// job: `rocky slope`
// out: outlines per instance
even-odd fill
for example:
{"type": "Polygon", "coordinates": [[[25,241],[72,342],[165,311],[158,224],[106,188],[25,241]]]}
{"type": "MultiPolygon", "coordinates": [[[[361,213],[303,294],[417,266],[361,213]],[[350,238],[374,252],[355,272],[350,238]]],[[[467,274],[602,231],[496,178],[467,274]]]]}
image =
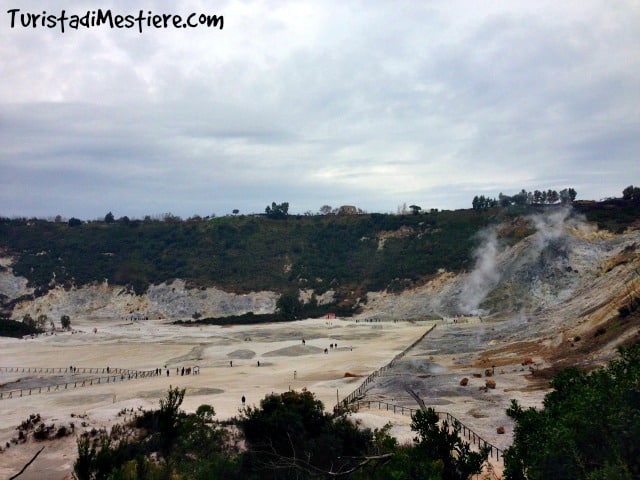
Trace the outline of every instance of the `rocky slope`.
{"type": "Polygon", "coordinates": [[[189,289],[181,279],[176,281],[151,286],[145,294],[139,295],[120,286],[113,286],[106,283],[69,289],[58,287],[51,290],[45,295],[31,300],[19,302],[13,310],[12,318],[21,319],[27,312],[35,319],[37,315],[45,314],[51,319],[58,319],[62,315],[68,315],[72,318],[79,316],[98,318],[142,318],[179,319],[190,318],[197,313],[205,317],[237,315],[249,312],[259,313],[270,313],[274,311],[278,294],[271,292],[255,292],[244,295],[229,293],[215,288],[199,289],[189,289]]]}

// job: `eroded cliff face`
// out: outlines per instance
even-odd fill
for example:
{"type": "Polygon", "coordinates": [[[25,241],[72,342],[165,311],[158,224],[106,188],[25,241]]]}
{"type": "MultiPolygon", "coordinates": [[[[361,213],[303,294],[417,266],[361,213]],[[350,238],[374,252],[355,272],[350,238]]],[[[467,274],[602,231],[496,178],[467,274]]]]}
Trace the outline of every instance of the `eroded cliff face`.
{"type": "Polygon", "coordinates": [[[0,250],[0,295],[3,295],[9,299],[14,299],[24,295],[28,295],[33,293],[33,289],[27,287],[28,282],[26,278],[14,275],[13,271],[11,267],[14,259],[12,257],[4,256],[0,250]]]}
{"type": "Polygon", "coordinates": [[[566,323],[589,321],[596,316],[600,319],[616,315],[618,308],[635,295],[640,295],[640,229],[620,235],[613,235],[573,218],[559,214],[554,217],[532,219],[537,224],[535,233],[514,245],[502,244],[498,236],[488,232],[478,248],[474,270],[457,275],[443,270],[431,281],[420,287],[397,294],[382,292],[368,292],[365,308],[366,315],[390,318],[449,317],[459,315],[499,318],[546,318],[549,326],[556,325],[556,320],[566,323]]]}
{"type": "Polygon", "coordinates": [[[273,313],[278,296],[276,292],[254,292],[242,295],[225,292],[216,288],[196,289],[189,289],[181,279],[173,282],[150,286],[145,294],[139,295],[121,286],[115,286],[105,283],[66,290],[59,286],[52,289],[45,295],[31,300],[17,303],[13,311],[12,318],[18,320],[28,313],[33,317],[43,314],[54,320],[63,315],[68,315],[72,318],[79,316],[98,318],[145,318],[180,319],[191,318],[196,312],[203,317],[212,317],[238,315],[249,312],[259,313],[273,313]]]}

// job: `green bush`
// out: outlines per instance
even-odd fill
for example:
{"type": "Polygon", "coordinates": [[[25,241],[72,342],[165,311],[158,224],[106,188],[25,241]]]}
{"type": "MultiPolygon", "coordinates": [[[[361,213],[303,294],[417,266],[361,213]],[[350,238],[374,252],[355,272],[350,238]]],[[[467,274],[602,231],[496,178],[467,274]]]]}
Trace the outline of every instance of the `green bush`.
{"type": "Polygon", "coordinates": [[[575,368],[564,370],[552,380],[551,385],[554,390],[545,397],[542,409],[523,409],[515,400],[506,412],[516,421],[513,445],[505,451],[505,477],[510,480],[565,479],[583,478],[588,479],[612,478],[627,479],[640,478],[640,344],[621,351],[620,358],[611,362],[607,367],[588,373],[575,368]]]}

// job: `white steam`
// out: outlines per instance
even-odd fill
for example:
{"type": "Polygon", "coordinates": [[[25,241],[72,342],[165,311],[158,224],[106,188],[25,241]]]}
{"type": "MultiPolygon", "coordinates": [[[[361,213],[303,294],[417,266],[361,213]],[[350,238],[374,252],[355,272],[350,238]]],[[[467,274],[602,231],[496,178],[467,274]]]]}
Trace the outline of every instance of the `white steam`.
{"type": "Polygon", "coordinates": [[[481,232],[483,238],[479,247],[475,250],[473,254],[476,261],[474,269],[469,275],[460,293],[459,300],[459,308],[462,313],[467,314],[478,314],[483,313],[479,308],[480,303],[485,299],[487,295],[495,286],[499,282],[501,274],[497,266],[498,264],[497,259],[501,249],[497,237],[497,232],[495,227],[481,232]]]}
{"type": "MultiPolygon", "coordinates": [[[[482,232],[482,242],[474,252],[475,264],[473,271],[469,274],[458,296],[458,308],[461,313],[469,315],[476,315],[486,313],[479,307],[487,296],[496,286],[501,279],[503,273],[500,267],[500,255],[506,250],[497,237],[497,230],[495,226],[482,232]]],[[[542,251],[552,243],[565,235],[568,226],[574,226],[574,221],[569,218],[571,212],[570,208],[562,208],[554,211],[528,217],[536,231],[531,237],[531,242],[528,254],[534,257],[538,257],[542,251]]]]}
{"type": "Polygon", "coordinates": [[[564,208],[550,213],[535,215],[528,217],[535,227],[536,231],[533,237],[534,243],[534,253],[538,254],[553,241],[558,239],[566,234],[567,220],[571,212],[570,208],[564,208]]]}

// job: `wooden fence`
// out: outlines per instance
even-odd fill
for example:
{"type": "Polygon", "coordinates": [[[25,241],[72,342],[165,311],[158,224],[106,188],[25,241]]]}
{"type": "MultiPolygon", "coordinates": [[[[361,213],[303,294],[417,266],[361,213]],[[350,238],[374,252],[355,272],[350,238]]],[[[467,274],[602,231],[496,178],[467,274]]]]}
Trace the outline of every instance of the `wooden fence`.
{"type": "Polygon", "coordinates": [[[336,406],[336,408],[347,405],[362,397],[363,397],[367,386],[373,382],[376,378],[382,375],[394,365],[396,361],[404,357],[408,351],[414,347],[428,335],[434,329],[436,325],[434,324],[422,335],[415,341],[401,352],[394,357],[391,361],[379,369],[373,372],[362,382],[360,386],[346,397],[339,403],[336,406]]]}
{"type": "MultiPolygon", "coordinates": [[[[372,404],[378,404],[379,409],[385,407],[388,411],[393,410],[394,413],[406,414],[411,416],[418,410],[411,408],[380,401],[374,400],[369,401],[363,400],[367,386],[374,382],[376,378],[381,376],[387,371],[394,366],[397,360],[402,358],[431,332],[437,326],[434,324],[422,335],[419,338],[398,354],[388,363],[379,369],[373,372],[364,380],[360,386],[335,406],[335,410],[355,404],[357,409],[366,404],[370,409],[372,404]]],[[[495,460],[501,460],[503,451],[485,440],[472,430],[465,425],[452,415],[447,412],[436,412],[440,418],[446,420],[451,424],[455,423],[459,425],[464,438],[468,438],[471,444],[480,447],[485,446],[490,449],[489,459],[495,454],[495,460]]]]}
{"type": "Polygon", "coordinates": [[[5,391],[0,391],[0,400],[58,391],[95,385],[105,384],[137,379],[154,377],[163,374],[161,369],[143,371],[106,367],[0,367],[0,373],[19,373],[53,375],[54,374],[64,374],[99,375],[96,377],[84,378],[80,378],[65,382],[27,388],[16,389],[5,391]]]}
{"type": "MultiPolygon", "coordinates": [[[[503,450],[487,441],[476,433],[454,416],[447,412],[442,412],[436,411],[440,419],[445,420],[451,425],[458,425],[463,438],[467,439],[470,444],[479,448],[485,447],[489,448],[489,459],[495,458],[497,461],[502,460],[503,450]]],[[[358,400],[352,404],[356,409],[365,408],[371,409],[376,407],[380,410],[393,411],[394,414],[400,414],[410,416],[414,415],[419,409],[392,404],[388,402],[377,400],[358,400]]]]}

